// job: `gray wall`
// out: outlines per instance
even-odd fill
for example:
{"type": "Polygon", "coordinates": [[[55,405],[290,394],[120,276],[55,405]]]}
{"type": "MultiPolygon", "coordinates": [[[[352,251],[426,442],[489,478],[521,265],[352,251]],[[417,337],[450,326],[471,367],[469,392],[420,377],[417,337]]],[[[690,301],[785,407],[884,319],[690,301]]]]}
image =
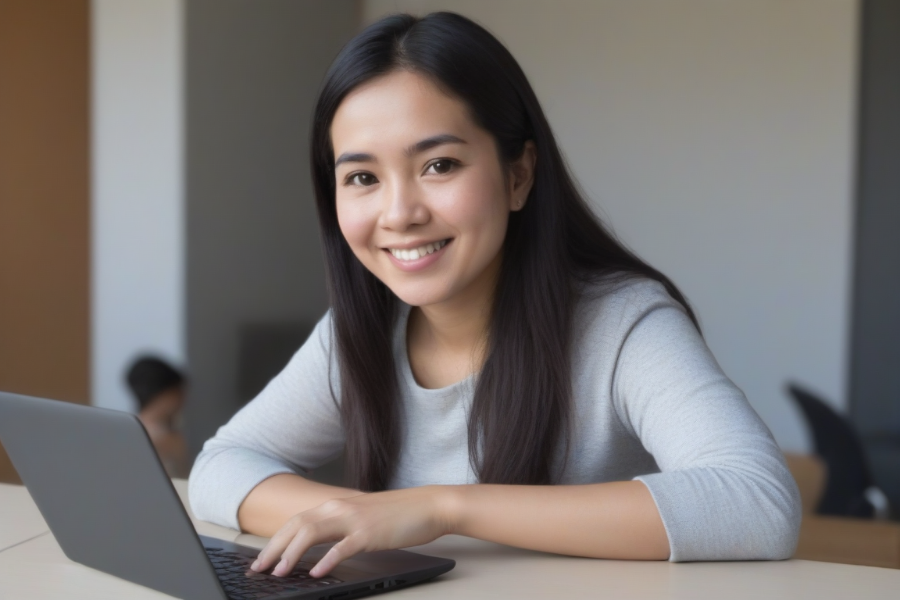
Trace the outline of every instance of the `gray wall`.
{"type": "Polygon", "coordinates": [[[316,321],[327,308],[323,268],[309,174],[307,148],[310,116],[321,79],[337,51],[357,30],[356,4],[350,0],[245,2],[236,0],[187,0],[185,28],[186,92],[186,246],[187,349],[192,385],[185,419],[193,453],[247,398],[238,397],[238,331],[247,323],[316,321]]]}

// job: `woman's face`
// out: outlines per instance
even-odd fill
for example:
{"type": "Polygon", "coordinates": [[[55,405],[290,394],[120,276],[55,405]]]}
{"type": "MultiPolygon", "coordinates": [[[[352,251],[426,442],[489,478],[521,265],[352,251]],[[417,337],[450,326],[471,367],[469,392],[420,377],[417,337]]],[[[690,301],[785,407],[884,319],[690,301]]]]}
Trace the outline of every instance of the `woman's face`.
{"type": "Polygon", "coordinates": [[[508,169],[501,165],[493,137],[474,123],[463,103],[446,95],[426,78],[400,70],[365,83],[346,97],[336,112],[331,130],[336,167],[336,207],[340,228],[355,256],[405,303],[421,307],[468,300],[482,300],[493,292],[510,210],[520,209],[530,189],[534,153],[530,142],[521,160],[508,169]]]}

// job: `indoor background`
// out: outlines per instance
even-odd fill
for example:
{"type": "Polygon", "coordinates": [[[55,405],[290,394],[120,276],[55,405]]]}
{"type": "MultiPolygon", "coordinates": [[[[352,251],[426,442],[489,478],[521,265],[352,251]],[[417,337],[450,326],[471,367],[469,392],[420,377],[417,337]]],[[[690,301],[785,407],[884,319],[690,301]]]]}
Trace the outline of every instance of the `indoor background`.
{"type": "Polygon", "coordinates": [[[789,380],[802,385],[851,418],[868,442],[881,487],[900,505],[900,242],[900,184],[894,166],[900,145],[898,78],[900,22],[872,18],[878,10],[897,15],[891,0],[500,0],[484,1],[292,0],[0,0],[0,389],[127,410],[136,408],[122,380],[125,367],[139,353],[155,352],[186,368],[191,382],[184,427],[193,453],[265,382],[328,307],[308,167],[309,120],[320,80],[341,45],[367,24],[397,9],[420,14],[446,8],[475,19],[498,36],[518,59],[537,92],[570,165],[596,210],[630,248],[671,277],[694,304],[709,346],[787,451],[810,452],[811,436],[784,388],[789,380]],[[878,27],[893,22],[893,38],[878,27]]]}

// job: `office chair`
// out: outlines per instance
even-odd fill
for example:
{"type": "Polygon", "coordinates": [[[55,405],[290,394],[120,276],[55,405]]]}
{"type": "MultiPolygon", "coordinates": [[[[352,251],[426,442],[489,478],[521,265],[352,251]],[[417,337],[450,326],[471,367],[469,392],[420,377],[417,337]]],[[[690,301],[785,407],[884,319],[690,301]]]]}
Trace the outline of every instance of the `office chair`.
{"type": "Polygon", "coordinates": [[[787,386],[788,392],[801,409],[812,432],[816,454],[822,458],[828,468],[825,489],[817,509],[817,514],[866,518],[885,518],[889,512],[886,496],[874,483],[861,442],[850,422],[815,395],[791,382],[787,386]]]}

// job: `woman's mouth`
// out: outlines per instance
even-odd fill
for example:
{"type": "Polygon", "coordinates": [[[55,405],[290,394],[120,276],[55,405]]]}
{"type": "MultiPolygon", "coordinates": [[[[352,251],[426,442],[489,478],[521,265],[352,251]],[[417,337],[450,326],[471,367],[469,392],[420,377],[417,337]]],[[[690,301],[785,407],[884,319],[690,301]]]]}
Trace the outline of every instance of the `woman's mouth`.
{"type": "Polygon", "coordinates": [[[427,244],[416,248],[408,249],[402,249],[388,248],[387,250],[397,259],[404,262],[410,262],[415,261],[423,257],[440,251],[450,240],[442,240],[437,242],[427,244]]]}
{"type": "Polygon", "coordinates": [[[392,263],[401,270],[407,272],[413,272],[428,268],[442,257],[445,249],[452,240],[452,238],[424,244],[418,247],[405,249],[393,248],[385,248],[392,263]]]}

